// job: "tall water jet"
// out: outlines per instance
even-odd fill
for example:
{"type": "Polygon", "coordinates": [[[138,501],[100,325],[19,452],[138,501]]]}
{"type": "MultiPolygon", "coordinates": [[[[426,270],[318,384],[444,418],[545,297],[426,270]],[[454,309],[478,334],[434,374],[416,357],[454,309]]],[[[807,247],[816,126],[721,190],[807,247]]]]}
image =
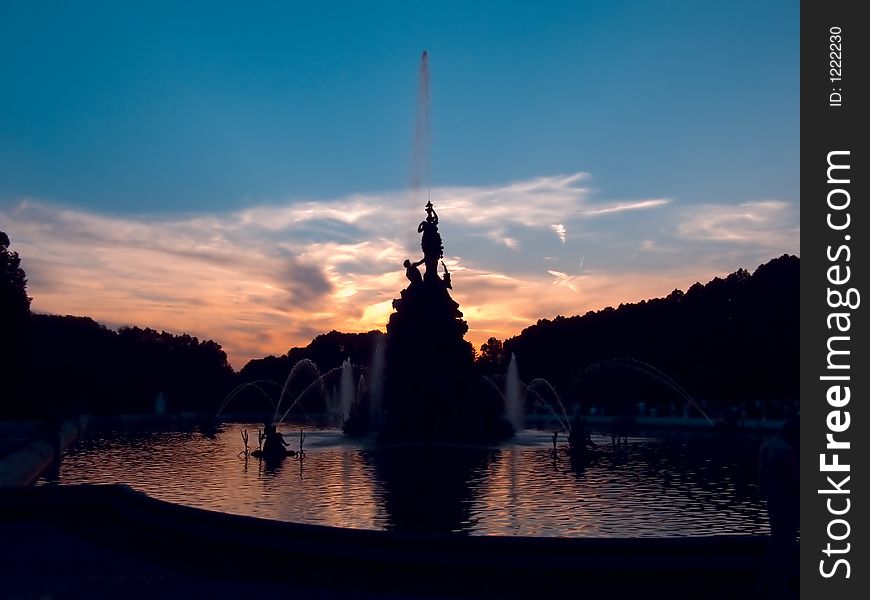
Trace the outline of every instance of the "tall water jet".
{"type": "Polygon", "coordinates": [[[516,358],[512,352],[506,377],[505,390],[505,416],[517,432],[522,428],[524,421],[522,397],[520,389],[520,383],[516,358]]]}
{"type": "Polygon", "coordinates": [[[369,395],[369,429],[375,431],[379,430],[382,424],[383,414],[383,402],[384,356],[384,342],[383,338],[378,338],[375,348],[372,363],[370,370],[369,395]]]}
{"type": "Polygon", "coordinates": [[[165,414],[166,410],[167,402],[167,396],[160,390],[155,397],[154,404],[154,410],[155,414],[165,414]]]}
{"type": "Polygon", "coordinates": [[[337,387],[334,384],[329,390],[327,401],[327,411],[330,416],[340,416],[340,404],[339,404],[337,387]]]}
{"type": "Polygon", "coordinates": [[[355,392],[353,378],[353,368],[349,358],[342,363],[341,375],[338,392],[339,400],[339,412],[342,423],[348,420],[351,413],[355,392]]]}
{"type": "MultiPolygon", "coordinates": [[[[416,119],[414,151],[412,173],[412,188],[415,194],[429,185],[430,167],[430,132],[429,109],[429,80],[428,53],[424,50],[421,56],[419,71],[417,112],[416,119]]],[[[419,199],[415,197],[415,205],[419,199]]]]}
{"type": "MultiPolygon", "coordinates": [[[[428,52],[424,50],[420,57],[418,72],[416,109],[414,133],[410,169],[410,188],[409,201],[406,206],[408,219],[413,219],[418,207],[430,200],[429,196],[431,163],[430,156],[429,78],[428,52]]],[[[404,241],[409,247],[415,243],[413,235],[409,229],[404,241]]]]}
{"type": "MultiPolygon", "coordinates": [[[[411,249],[402,265],[408,285],[392,303],[394,312],[390,313],[384,350],[383,399],[382,427],[369,423],[349,428],[362,435],[377,430],[383,439],[429,442],[478,439],[483,440],[503,439],[514,433],[510,423],[503,418],[500,405],[496,412],[469,400],[467,395],[474,373],[473,346],[463,338],[469,329],[458,304],[450,295],[456,284],[446,267],[444,242],[439,228],[440,220],[434,205],[427,195],[425,218],[416,225],[422,256],[411,249]]],[[[429,182],[429,79],[428,54],[423,52],[420,63],[418,108],[412,184],[415,192],[429,182]]],[[[381,408],[376,399],[370,408],[360,412],[367,416],[381,408]]]]}
{"type": "Polygon", "coordinates": [[[364,375],[362,373],[358,380],[357,384],[357,388],[356,395],[352,402],[351,412],[355,411],[359,409],[359,405],[360,403],[367,393],[368,389],[366,380],[364,375]]]}

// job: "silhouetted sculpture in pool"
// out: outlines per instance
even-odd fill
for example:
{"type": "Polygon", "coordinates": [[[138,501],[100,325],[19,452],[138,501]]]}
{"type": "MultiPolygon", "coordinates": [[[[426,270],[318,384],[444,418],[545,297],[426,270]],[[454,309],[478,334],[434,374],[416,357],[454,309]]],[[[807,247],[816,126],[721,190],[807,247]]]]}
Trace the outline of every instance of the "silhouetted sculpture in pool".
{"type": "MultiPolygon", "coordinates": [[[[266,422],[263,431],[259,435],[260,448],[251,452],[250,455],[256,458],[262,458],[268,463],[276,465],[288,457],[304,458],[304,453],[301,449],[302,444],[300,439],[300,452],[288,449],[288,445],[283,436],[277,429],[276,425],[270,422],[266,422]]],[[[247,447],[246,433],[243,436],[247,447]]]]}
{"type": "MultiPolygon", "coordinates": [[[[383,416],[380,432],[383,438],[417,441],[473,440],[486,441],[501,439],[513,435],[513,429],[503,417],[502,408],[473,397],[469,391],[473,369],[473,348],[463,337],[469,329],[457,304],[448,293],[454,284],[445,266],[443,279],[438,272],[438,265],[445,252],[439,228],[439,217],[430,201],[425,207],[427,216],[416,229],[421,233],[422,260],[407,259],[403,262],[409,285],[393,303],[394,310],[387,325],[383,395],[383,416]],[[421,275],[417,267],[425,263],[425,274],[421,275]]],[[[349,433],[364,433],[369,429],[365,422],[367,410],[361,407],[344,429],[349,433]]]]}
{"type": "Polygon", "coordinates": [[[287,444],[283,437],[277,430],[276,424],[267,424],[264,431],[260,436],[262,443],[262,451],[266,456],[275,457],[285,457],[287,444]]]}

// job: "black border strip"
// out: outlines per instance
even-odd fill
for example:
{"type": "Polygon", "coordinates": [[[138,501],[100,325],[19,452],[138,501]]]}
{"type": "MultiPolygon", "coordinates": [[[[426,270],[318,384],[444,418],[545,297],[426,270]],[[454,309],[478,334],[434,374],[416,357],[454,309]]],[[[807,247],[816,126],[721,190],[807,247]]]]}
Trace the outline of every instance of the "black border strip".
{"type": "Polygon", "coordinates": [[[867,47],[870,23],[858,17],[859,2],[812,1],[802,3],[801,17],[801,423],[801,597],[839,600],[866,597],[867,559],[867,496],[857,490],[868,490],[865,466],[870,417],[865,408],[870,373],[867,346],[870,333],[864,313],[868,311],[852,293],[852,306],[832,306],[852,288],[858,293],[870,291],[862,282],[867,269],[866,237],[870,237],[867,186],[867,127],[861,124],[870,108],[865,79],[868,72],[867,47]],[[819,461],[822,454],[830,465],[836,453],[839,464],[849,464],[849,471],[823,471],[819,461]],[[850,401],[845,404],[843,387],[831,392],[835,405],[839,394],[841,407],[830,405],[827,392],[836,385],[849,387],[850,401]],[[826,448],[829,432],[840,442],[849,442],[849,449],[826,448]],[[829,160],[851,168],[831,170],[829,182],[829,160]],[[831,313],[849,314],[829,322],[831,313]],[[830,354],[829,346],[849,353],[830,354]],[[820,379],[824,376],[840,376],[844,379],[820,379]],[[845,427],[845,410],[849,413],[849,425],[845,427]],[[833,493],[838,486],[849,493],[833,493]],[[840,368],[829,367],[830,360],[840,368]]]}

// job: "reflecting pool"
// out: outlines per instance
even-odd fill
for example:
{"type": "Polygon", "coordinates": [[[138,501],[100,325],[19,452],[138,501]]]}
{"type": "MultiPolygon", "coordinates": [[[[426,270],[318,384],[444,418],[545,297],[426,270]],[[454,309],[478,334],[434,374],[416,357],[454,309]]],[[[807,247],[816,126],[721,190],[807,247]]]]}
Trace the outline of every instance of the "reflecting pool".
{"type": "Polygon", "coordinates": [[[287,521],[366,529],[458,532],[476,535],[627,537],[696,536],[718,534],[767,534],[766,510],[757,486],[757,452],[764,439],[760,434],[729,436],[714,433],[652,431],[628,438],[627,444],[613,446],[609,435],[592,433],[597,448],[581,461],[562,453],[554,461],[551,432],[526,430],[510,442],[493,446],[378,446],[348,439],[338,430],[286,424],[281,428],[290,449],[297,448],[300,428],[305,430],[305,461],[288,458],[275,464],[241,456],[243,430],[247,430],[253,450],[259,424],[220,424],[216,430],[147,429],[93,432],[66,453],[57,473],[39,484],[125,483],[155,498],[207,509],[287,521]]]}

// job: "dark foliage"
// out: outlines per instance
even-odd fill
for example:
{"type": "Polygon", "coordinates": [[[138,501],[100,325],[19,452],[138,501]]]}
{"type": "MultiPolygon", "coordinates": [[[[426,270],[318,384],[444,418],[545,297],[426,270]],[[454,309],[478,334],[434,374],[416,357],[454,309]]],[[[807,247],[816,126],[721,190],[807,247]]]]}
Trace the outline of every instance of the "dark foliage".
{"type": "Polygon", "coordinates": [[[487,341],[482,344],[480,348],[480,352],[476,358],[476,365],[482,373],[490,374],[498,372],[506,362],[504,355],[504,347],[502,341],[494,337],[490,337],[487,341]]]}
{"type": "Polygon", "coordinates": [[[23,347],[26,338],[25,325],[30,312],[30,299],[27,295],[25,271],[21,268],[19,254],[9,250],[10,240],[5,232],[0,231],[0,414],[2,414],[2,404],[8,404],[21,397],[26,384],[23,374],[25,363],[23,347]]]}
{"type": "Polygon", "coordinates": [[[20,267],[20,258],[17,252],[9,251],[10,240],[6,232],[0,231],[0,323],[20,319],[29,314],[31,298],[27,296],[25,271],[20,267]]]}
{"type": "MultiPolygon", "coordinates": [[[[294,347],[281,357],[269,356],[264,358],[250,360],[240,371],[236,379],[236,385],[259,382],[265,382],[261,386],[276,401],[281,387],[296,364],[305,359],[314,362],[321,374],[326,374],[340,367],[344,360],[349,358],[352,364],[366,368],[371,366],[377,344],[385,338],[382,332],[375,330],[363,333],[342,333],[334,330],[318,336],[304,348],[294,347]]],[[[249,411],[265,409],[269,406],[260,394],[253,389],[242,392],[227,410],[231,412],[235,410],[249,411]]],[[[326,409],[323,394],[307,394],[301,403],[294,408],[294,412],[322,412],[326,409]]],[[[323,386],[328,389],[338,377],[325,377],[323,386]]],[[[311,382],[310,378],[303,377],[300,380],[302,387],[311,382]]],[[[295,388],[287,391],[292,395],[303,391],[295,388]]]]}
{"type": "MultiPolygon", "coordinates": [[[[213,413],[234,385],[261,381],[272,382],[268,390],[274,401],[292,368],[303,359],[312,360],[323,374],[340,367],[345,358],[363,369],[371,365],[378,345],[386,347],[388,399],[430,396],[448,397],[473,378],[470,372],[473,350],[462,338],[466,326],[435,271],[418,295],[396,302],[408,304],[391,318],[392,345],[379,330],[356,334],[333,331],[318,336],[304,348],[292,348],[286,355],[252,360],[234,375],[220,344],[135,326],[114,331],[88,318],[31,314],[25,276],[17,253],[9,251],[9,237],[0,233],[0,418],[19,417],[55,418],[74,413],[115,414],[153,412],[158,392],[168,397],[167,410],[213,413]],[[417,374],[434,370],[449,389],[422,383],[417,374]],[[445,355],[455,356],[456,364],[444,360],[445,355]],[[435,285],[437,293],[423,293],[435,285]]],[[[682,402],[667,385],[631,365],[648,364],[667,374],[714,413],[741,406],[776,418],[797,407],[799,338],[799,258],[784,255],[759,267],[751,276],[745,269],[661,298],[566,318],[544,319],[503,343],[493,337],[484,344],[474,367],[479,375],[504,374],[511,355],[515,353],[524,382],[543,376],[552,383],[568,403],[581,402],[586,410],[598,404],[615,413],[643,398],[665,413],[682,409],[682,402]]],[[[325,409],[323,395],[313,393],[299,409],[314,412],[325,409]]],[[[479,416],[481,429],[501,411],[499,406],[479,416]]],[[[272,408],[260,395],[262,408],[272,408]]],[[[410,411],[412,421],[422,416],[410,411]]]]}
{"type": "Polygon", "coordinates": [[[33,314],[25,322],[26,340],[23,350],[26,385],[19,395],[0,404],[0,416],[51,418],[80,413],[103,414],[150,413],[155,411],[155,398],[160,392],[168,398],[168,411],[212,411],[222,398],[233,376],[225,354],[219,345],[212,341],[200,341],[188,335],[176,335],[151,329],[125,328],[115,332],[89,318],[33,314]]]}
{"type": "Polygon", "coordinates": [[[676,289],[666,297],[619,306],[568,318],[544,319],[504,343],[501,372],[505,370],[511,353],[516,355],[522,380],[528,381],[541,376],[559,388],[569,403],[581,402],[585,408],[622,401],[635,403],[643,397],[658,406],[659,414],[682,410],[683,402],[668,385],[631,365],[647,364],[664,373],[709,408],[708,412],[721,415],[733,407],[745,408],[749,413],[764,411],[769,416],[795,409],[799,393],[799,257],[784,255],[758,267],[752,275],[742,268],[723,279],[716,278],[704,285],[696,283],[685,292],[676,289]]]}

